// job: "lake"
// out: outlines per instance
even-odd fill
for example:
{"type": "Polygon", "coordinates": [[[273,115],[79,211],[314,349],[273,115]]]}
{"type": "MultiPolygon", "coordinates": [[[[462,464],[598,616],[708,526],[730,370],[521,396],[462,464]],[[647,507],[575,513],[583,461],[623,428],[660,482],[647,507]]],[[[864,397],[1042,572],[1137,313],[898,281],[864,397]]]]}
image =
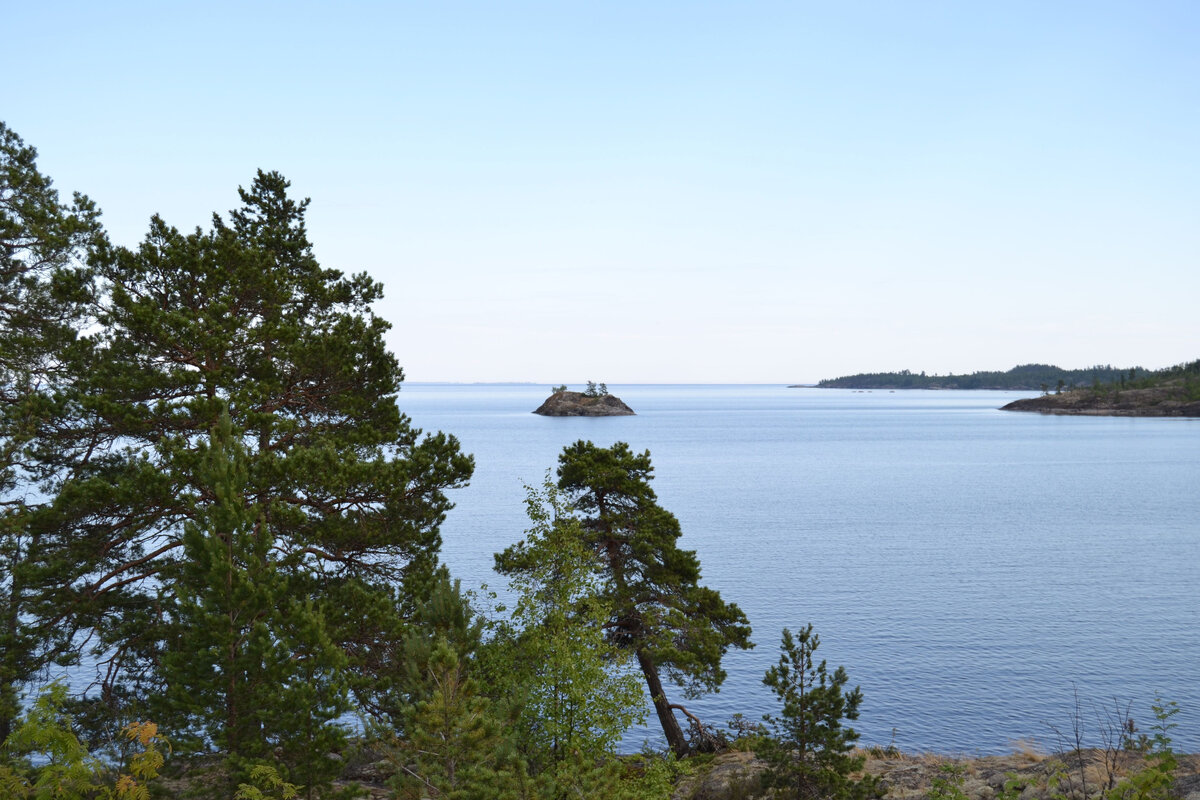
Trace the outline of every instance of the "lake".
{"type": "MultiPolygon", "coordinates": [[[[443,559],[466,587],[505,583],[491,571],[493,554],[521,538],[526,527],[523,484],[540,482],[565,445],[585,438],[605,447],[619,440],[652,453],[658,502],[681,520],[681,547],[698,552],[706,584],[743,609],[754,628],[755,649],[726,656],[728,678],[720,693],[684,703],[708,723],[722,725],[737,711],[754,720],[779,709],[761,676],[778,658],[781,629],[813,623],[822,643],[817,655],[845,668],[865,695],[856,727],[865,743],[950,753],[1006,753],[1018,739],[1054,746],[1053,726],[1069,732],[1077,689],[1089,737],[1098,743],[1097,713],[1127,703],[1143,732],[1154,722],[1149,706],[1156,692],[1180,705],[1175,749],[1200,750],[1200,420],[1062,417],[998,411],[998,406],[1029,393],[947,391],[863,392],[760,386],[613,385],[609,388],[636,410],[634,417],[546,418],[529,413],[548,395],[549,386],[405,384],[399,405],[420,427],[455,434],[477,461],[472,485],[451,495],[456,505],[443,527],[443,559]]],[[[663,744],[652,717],[648,726],[630,731],[624,745],[663,744]]]]}

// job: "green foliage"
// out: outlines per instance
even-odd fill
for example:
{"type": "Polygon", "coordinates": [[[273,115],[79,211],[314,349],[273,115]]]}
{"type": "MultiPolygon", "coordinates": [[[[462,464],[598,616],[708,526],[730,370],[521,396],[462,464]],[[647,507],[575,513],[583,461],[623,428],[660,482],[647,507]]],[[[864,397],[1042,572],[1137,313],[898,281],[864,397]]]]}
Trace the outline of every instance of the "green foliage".
{"type": "Polygon", "coordinates": [[[939,775],[932,779],[930,792],[926,795],[926,800],[968,800],[967,796],[963,789],[965,772],[961,764],[950,763],[941,765],[939,769],[939,775]]]}
{"type": "Polygon", "coordinates": [[[1156,720],[1149,741],[1149,747],[1145,767],[1124,778],[1103,793],[1103,800],[1169,800],[1174,782],[1173,773],[1179,763],[1173,751],[1170,732],[1178,725],[1171,720],[1180,711],[1176,701],[1164,701],[1157,692],[1151,708],[1156,720]]]}
{"type": "Polygon", "coordinates": [[[774,733],[758,753],[770,765],[764,779],[764,786],[775,789],[778,797],[839,800],[855,800],[875,796],[878,787],[871,776],[853,780],[851,774],[862,768],[865,759],[850,754],[858,735],[852,728],[843,726],[843,720],[857,720],[862,694],[858,688],[845,692],[848,676],[840,665],[830,676],[823,660],[818,664],[813,659],[820,642],[810,623],[795,636],[784,628],[779,663],[767,670],[763,682],[773,690],[783,706],[781,716],[764,715],[774,733]]]}
{"type": "Polygon", "coordinates": [[[37,152],[0,121],[0,742],[8,736],[20,711],[19,698],[22,685],[51,662],[69,660],[72,630],[59,619],[61,591],[77,574],[74,564],[60,555],[65,540],[42,528],[53,486],[67,474],[61,451],[49,436],[73,380],[60,355],[74,343],[77,328],[84,323],[90,273],[83,260],[102,238],[98,212],[89,199],[77,193],[70,204],[62,203],[50,179],[37,169],[37,152]]]}
{"type": "Polygon", "coordinates": [[[677,518],[659,506],[649,482],[653,472],[649,451],[637,455],[623,441],[605,449],[585,440],[566,447],[559,458],[558,484],[580,522],[584,544],[596,554],[603,600],[612,611],[606,625],[610,642],[635,654],[668,742],[679,756],[690,751],[662,684],[660,672],[682,686],[687,697],[717,689],[725,677],[720,661],[729,647],[750,648],[750,626],[740,609],[700,583],[700,566],[694,552],[679,549],[676,543],[681,533],[677,518]]]}
{"type": "Polygon", "coordinates": [[[630,652],[614,647],[606,638],[604,627],[613,613],[603,597],[596,554],[585,546],[580,521],[568,517],[561,495],[548,476],[541,488],[527,487],[526,509],[532,524],[522,541],[496,556],[497,571],[511,577],[510,587],[516,596],[510,631],[502,632],[491,653],[493,679],[501,693],[514,701],[520,746],[536,771],[559,768],[561,762],[580,759],[591,763],[611,753],[628,726],[645,720],[639,679],[632,673],[630,652]]]}
{"type": "Polygon", "coordinates": [[[1173,771],[1177,765],[1176,759],[1172,756],[1152,759],[1146,768],[1137,771],[1119,781],[1116,785],[1102,793],[1103,800],[1167,800],[1172,797],[1171,790],[1174,783],[1173,771]]]}
{"type": "Polygon", "coordinates": [[[1041,390],[1044,394],[1052,384],[1060,392],[1066,387],[1113,384],[1123,380],[1126,373],[1135,374],[1141,367],[1127,370],[1104,364],[1077,370],[1066,370],[1055,366],[1042,364],[1017,365],[1008,371],[983,371],[967,374],[927,375],[923,372],[916,374],[906,369],[898,372],[861,374],[821,380],[817,385],[822,388],[885,389],[986,389],[1041,390]]]}
{"type": "Polygon", "coordinates": [[[566,384],[561,384],[556,386],[551,389],[552,394],[555,394],[568,391],[568,388],[566,384]]]}
{"type": "Polygon", "coordinates": [[[71,717],[66,711],[66,689],[56,682],[41,694],[28,710],[13,732],[0,746],[7,763],[0,761],[0,796],[8,800],[149,800],[149,782],[156,778],[164,762],[164,753],[169,747],[155,724],[147,722],[133,723],[123,729],[122,734],[134,747],[125,770],[114,770],[90,754],[75,734],[71,717]]]}
{"type": "Polygon", "coordinates": [[[449,645],[460,660],[467,662],[479,649],[484,623],[471,606],[471,601],[458,580],[451,580],[445,570],[440,570],[422,596],[411,600],[411,610],[390,636],[390,640],[376,647],[370,678],[378,684],[371,696],[379,699],[371,710],[373,716],[393,728],[402,728],[407,710],[430,697],[433,689],[429,679],[429,669],[434,649],[443,644],[449,645]]]}
{"type": "Polygon", "coordinates": [[[1172,719],[1180,710],[1176,701],[1166,701],[1156,692],[1151,708],[1156,720],[1152,728],[1153,733],[1150,739],[1150,753],[1155,754],[1171,754],[1172,739],[1169,733],[1178,726],[1172,719]]]}
{"type": "Polygon", "coordinates": [[[727,732],[726,736],[731,750],[743,752],[751,752],[756,751],[762,747],[769,734],[767,727],[761,723],[751,721],[740,713],[736,713],[727,721],[727,732]]]}
{"type": "Polygon", "coordinates": [[[235,800],[291,800],[298,797],[302,787],[285,781],[274,766],[266,764],[258,764],[251,768],[249,772],[250,783],[240,783],[233,796],[235,800]]]}
{"type": "Polygon", "coordinates": [[[0,781],[0,785],[24,785],[24,794],[16,793],[16,797],[42,798],[61,797],[67,798],[86,797],[98,791],[104,771],[103,765],[92,757],[73,731],[70,717],[65,713],[66,689],[60,684],[53,684],[36,700],[23,719],[3,744],[7,755],[19,765],[0,781]],[[40,765],[35,769],[30,766],[29,756],[35,756],[40,765]]]}
{"type": "Polygon", "coordinates": [[[415,430],[394,403],[404,374],[383,341],[388,325],[370,311],[382,289],[365,274],[347,276],[317,264],[304,224],[308,202],[290,198],[285,178],[260,171],[226,220],[215,216],[210,230],[181,233],[156,217],[139,248],[112,247],[101,234],[95,209],[85,197],[63,205],[19,138],[0,124],[0,560],[0,737],[9,735],[21,684],[52,661],[78,659],[74,643],[89,640],[108,677],[90,711],[126,717],[153,704],[186,753],[219,749],[228,755],[231,777],[277,754],[285,777],[317,790],[330,776],[327,755],[343,737],[333,720],[353,697],[368,713],[392,714],[401,706],[412,631],[445,580],[437,565],[440,523],[450,506],[445,490],[464,484],[473,466],[452,437],[415,430]]]}
{"type": "Polygon", "coordinates": [[[150,703],[172,722],[179,740],[192,753],[213,746],[227,756],[220,780],[206,781],[207,792],[227,798],[237,785],[249,779],[251,769],[278,753],[312,786],[329,782],[338,768],[326,756],[341,745],[345,732],[334,720],[349,708],[341,672],[347,658],[332,642],[313,600],[294,596],[273,551],[273,538],[259,508],[246,502],[248,481],[245,451],[226,414],[213,431],[208,445],[198,448],[202,459],[195,478],[210,501],[197,506],[194,521],[185,524],[182,559],[164,573],[174,590],[174,603],[167,607],[172,621],[159,669],[166,680],[165,692],[150,703]]]}
{"type": "MultiPolygon", "coordinates": [[[[926,800],[968,800],[968,796],[964,789],[966,770],[961,763],[947,763],[941,765],[939,769],[940,774],[932,779],[930,790],[926,796],[926,800]]],[[[1015,773],[1008,772],[1001,789],[995,794],[996,800],[1019,800],[1028,784],[1015,773]]]]}
{"type": "Polygon", "coordinates": [[[513,772],[505,770],[503,740],[500,723],[492,714],[488,700],[480,695],[477,683],[467,675],[465,667],[450,643],[441,640],[434,649],[429,663],[430,697],[416,704],[406,725],[406,735],[389,750],[395,776],[392,784],[399,798],[444,798],[448,800],[502,798],[515,792],[518,781],[513,772]]]}
{"type": "Polygon", "coordinates": [[[656,787],[652,782],[643,782],[639,778],[628,775],[623,763],[617,759],[599,760],[589,757],[578,751],[574,751],[550,766],[538,775],[531,783],[532,795],[539,800],[574,800],[579,797],[588,800],[640,800],[657,796],[656,787]]]}
{"type": "Polygon", "coordinates": [[[1114,733],[1104,719],[1098,715],[1105,746],[1100,750],[1105,759],[1106,780],[1099,785],[1089,779],[1085,749],[1085,733],[1077,694],[1069,750],[1062,747],[1060,734],[1059,757],[1050,763],[1046,789],[1051,800],[1164,800],[1171,796],[1178,761],[1173,751],[1170,733],[1177,725],[1171,719],[1180,711],[1175,701],[1165,701],[1157,693],[1151,706],[1156,722],[1152,727],[1153,735],[1140,734],[1126,710],[1118,715],[1119,729],[1114,733]],[[1118,759],[1117,746],[1125,749],[1125,758],[1118,759]]]}
{"type": "Polygon", "coordinates": [[[185,750],[226,745],[239,770],[261,760],[265,748],[282,748],[283,767],[297,771],[310,791],[328,778],[324,755],[341,737],[329,720],[345,707],[349,689],[363,708],[385,708],[394,687],[379,668],[393,662],[395,636],[437,575],[438,528],[450,504],[444,490],[464,483],[473,467],[451,436],[422,436],[396,408],[395,398],[404,374],[382,339],[388,326],[369,309],[382,292],[374,280],[320,268],[303,224],[307,203],[291,199],[282,175],[260,172],[227,222],[214,217],[212,230],[182,234],[156,217],[139,249],[100,246],[92,259],[97,288],[89,333],[61,351],[65,371],[74,376],[55,413],[52,443],[66,477],[52,488],[53,506],[36,519],[42,540],[54,543],[56,563],[76,565],[74,573],[55,572],[57,618],[90,627],[96,653],[108,658],[105,697],[164,698],[164,723],[178,731],[185,750]],[[219,499],[211,451],[202,444],[228,415],[228,461],[237,467],[219,499]],[[268,721],[254,733],[256,715],[268,721]]]}
{"type": "Polygon", "coordinates": [[[1000,791],[996,793],[996,800],[1018,800],[1023,796],[1025,789],[1029,786],[1029,782],[1013,772],[1007,772],[1005,780],[1000,791]]]}

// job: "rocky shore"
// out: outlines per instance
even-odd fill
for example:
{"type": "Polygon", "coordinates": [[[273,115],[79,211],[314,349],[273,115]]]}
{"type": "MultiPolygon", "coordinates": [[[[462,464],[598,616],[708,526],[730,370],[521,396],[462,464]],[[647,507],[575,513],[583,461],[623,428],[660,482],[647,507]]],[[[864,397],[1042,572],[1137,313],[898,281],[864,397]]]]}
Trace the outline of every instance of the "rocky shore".
{"type": "Polygon", "coordinates": [[[1077,389],[1055,394],[1047,394],[1037,397],[1020,399],[1003,406],[1001,410],[1020,411],[1033,411],[1046,414],[1071,415],[1157,417],[1200,417],[1200,400],[1194,400],[1176,386],[1157,386],[1152,388],[1128,389],[1105,388],[1101,389],[1077,389]]]}
{"type": "MultiPolygon", "coordinates": [[[[1082,800],[1096,800],[1111,781],[1117,781],[1147,766],[1141,755],[1122,752],[1106,754],[1102,749],[1051,756],[1023,747],[1010,754],[998,756],[957,757],[931,754],[908,754],[887,748],[873,748],[860,751],[866,758],[864,772],[878,777],[886,798],[893,800],[923,800],[934,796],[948,800],[1051,800],[1055,793],[1082,800]]],[[[678,782],[671,800],[730,800],[763,796],[758,788],[766,765],[749,752],[730,751],[719,755],[678,782]]],[[[1183,800],[1200,800],[1200,755],[1183,755],[1178,757],[1171,796],[1183,800]]]]}
{"type": "MultiPolygon", "coordinates": [[[[888,800],[1007,800],[1055,800],[1061,796],[1077,800],[1098,800],[1104,788],[1147,767],[1144,756],[1127,752],[1110,752],[1094,749],[1051,755],[1020,745],[1010,755],[958,756],[904,753],[891,748],[871,748],[858,751],[866,758],[863,773],[876,776],[888,800]]],[[[748,800],[767,797],[760,788],[766,764],[752,752],[734,749],[715,756],[699,756],[686,763],[671,795],[672,800],[748,800]]],[[[373,800],[382,800],[393,796],[382,776],[385,764],[363,759],[361,753],[347,765],[347,774],[335,786],[344,789],[356,788],[373,800]]],[[[1179,755],[1170,796],[1179,800],[1200,800],[1200,755],[1179,755]]],[[[641,769],[638,757],[626,757],[631,770],[641,769]]]]}

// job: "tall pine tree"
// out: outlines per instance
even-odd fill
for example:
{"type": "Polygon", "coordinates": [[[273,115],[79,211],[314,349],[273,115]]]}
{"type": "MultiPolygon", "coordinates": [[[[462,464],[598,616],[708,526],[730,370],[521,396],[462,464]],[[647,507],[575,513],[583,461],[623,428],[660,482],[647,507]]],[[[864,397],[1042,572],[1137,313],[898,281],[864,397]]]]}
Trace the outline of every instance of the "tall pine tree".
{"type": "MultiPolygon", "coordinates": [[[[334,698],[358,667],[379,665],[383,635],[398,628],[437,573],[438,528],[450,504],[444,491],[465,484],[473,466],[451,435],[422,435],[396,407],[403,372],[382,339],[389,325],[370,311],[382,288],[363,273],[349,277],[318,265],[303,224],[307,204],[288,197],[288,183],[280,174],[260,172],[227,222],[214,215],[212,230],[183,234],[156,217],[140,248],[107,248],[97,256],[96,329],[69,352],[86,377],[72,396],[70,423],[57,431],[59,447],[74,459],[76,475],[58,491],[52,526],[70,539],[73,562],[91,565],[89,574],[71,582],[73,608],[93,625],[106,672],[106,688],[156,694],[183,680],[183,661],[172,656],[174,623],[216,599],[186,588],[193,575],[188,532],[211,528],[215,497],[208,454],[202,444],[226,413],[239,439],[246,478],[239,480],[240,505],[253,510],[253,546],[270,555],[265,585],[285,589],[291,632],[276,634],[296,648],[290,658],[322,665],[327,641],[345,657],[324,692],[334,698]]],[[[290,714],[294,698],[279,690],[255,714],[290,714]]],[[[361,675],[351,683],[363,706],[372,707],[380,686],[361,675]]],[[[243,597],[252,616],[267,599],[250,593],[243,597]]],[[[310,689],[328,680],[328,669],[322,666],[312,674],[310,689]]]]}

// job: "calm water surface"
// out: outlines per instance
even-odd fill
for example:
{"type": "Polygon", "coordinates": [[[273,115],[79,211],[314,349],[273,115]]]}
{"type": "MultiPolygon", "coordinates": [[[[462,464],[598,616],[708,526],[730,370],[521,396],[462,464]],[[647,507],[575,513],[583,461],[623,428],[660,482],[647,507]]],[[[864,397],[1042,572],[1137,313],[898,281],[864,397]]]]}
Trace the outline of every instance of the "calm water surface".
{"type": "MultiPolygon", "coordinates": [[[[865,695],[857,727],[865,742],[950,752],[1005,752],[1019,738],[1054,745],[1048,724],[1067,730],[1076,686],[1092,733],[1097,727],[1089,704],[1131,703],[1140,728],[1149,728],[1154,691],[1180,704],[1176,748],[1200,752],[1200,420],[1052,417],[995,410],[1020,394],[995,392],[859,392],[759,386],[611,386],[638,414],[611,418],[543,418],[530,413],[547,395],[549,387],[407,384],[399,404],[419,427],[455,434],[477,461],[472,485],[453,494],[456,505],[443,528],[445,561],[466,586],[504,584],[491,570],[493,554],[519,539],[526,527],[523,483],[539,483],[564,446],[583,437],[605,446],[619,440],[652,454],[658,500],[682,522],[681,546],[698,552],[706,583],[743,608],[754,629],[755,650],[727,655],[728,679],[720,693],[685,703],[708,722],[722,724],[736,711],[753,720],[778,709],[761,676],[777,660],[780,629],[813,623],[822,643],[818,654],[846,670],[865,695]]],[[[625,744],[660,743],[654,727],[631,730],[625,744]]]]}

